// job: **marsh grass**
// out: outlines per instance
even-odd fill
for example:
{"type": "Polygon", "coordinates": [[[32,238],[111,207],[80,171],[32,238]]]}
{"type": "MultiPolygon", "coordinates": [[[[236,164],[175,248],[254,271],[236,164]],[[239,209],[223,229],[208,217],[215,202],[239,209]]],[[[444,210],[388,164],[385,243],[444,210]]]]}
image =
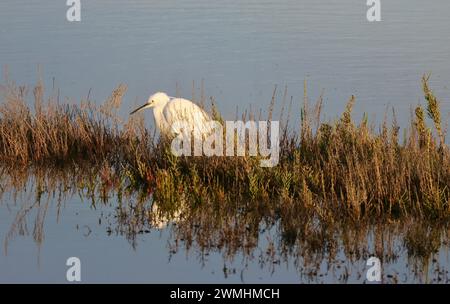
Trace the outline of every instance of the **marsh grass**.
{"type": "MultiPolygon", "coordinates": [[[[413,217],[432,219],[448,219],[450,215],[450,162],[448,148],[445,142],[445,131],[442,126],[439,102],[429,87],[429,76],[424,76],[422,80],[426,110],[435,132],[428,126],[423,106],[418,105],[401,142],[399,138],[399,128],[394,120],[390,127],[385,119],[378,131],[370,126],[366,116],[359,122],[353,121],[351,113],[356,98],[352,95],[339,120],[321,122],[322,98],[314,105],[309,105],[306,89],[301,112],[301,123],[299,132],[292,131],[286,121],[281,132],[279,166],[271,168],[260,168],[258,159],[249,157],[175,157],[170,153],[168,143],[157,140],[152,132],[145,128],[142,116],[131,117],[125,122],[116,115],[126,88],[123,84],[117,87],[103,105],[98,106],[88,100],[77,104],[62,104],[54,95],[44,101],[44,86],[39,82],[33,91],[34,103],[31,108],[27,102],[28,90],[8,80],[1,86],[2,102],[0,106],[0,164],[10,172],[35,167],[50,168],[89,167],[93,175],[100,177],[102,183],[119,183],[131,191],[136,191],[145,199],[163,202],[160,207],[169,210],[184,204],[193,207],[215,206],[220,209],[231,207],[265,209],[295,222],[295,214],[310,212],[330,221],[348,219],[355,221],[385,218],[394,219],[413,217]]],[[[270,120],[275,102],[275,90],[269,106],[268,120],[270,120]]],[[[212,117],[224,121],[212,102],[212,117]]],[[[245,113],[244,119],[255,117],[245,113]]]]}
{"type": "MultiPolygon", "coordinates": [[[[173,252],[183,243],[187,249],[197,246],[201,253],[218,250],[231,259],[239,252],[251,257],[263,231],[275,229],[279,239],[268,239],[266,252],[259,258],[262,264],[273,265],[293,255],[303,260],[310,275],[314,276],[323,258],[338,259],[338,248],[343,248],[345,256],[355,260],[368,255],[368,237],[374,233],[376,254],[386,260],[395,259],[397,254],[391,249],[393,236],[402,236],[409,255],[427,261],[438,249],[443,240],[448,240],[448,221],[450,217],[450,163],[448,147],[445,143],[446,131],[442,125],[440,102],[429,87],[429,76],[423,76],[422,83],[425,104],[417,106],[402,138],[394,115],[393,122],[384,121],[378,128],[370,125],[366,115],[357,123],[351,117],[356,98],[352,95],[339,119],[321,122],[322,98],[310,105],[306,90],[301,106],[299,130],[289,126],[294,106],[292,98],[287,106],[287,88],[283,94],[281,121],[280,163],[274,168],[262,168],[257,157],[176,157],[170,152],[169,143],[159,140],[153,131],[145,127],[143,116],[132,116],[123,122],[117,113],[127,88],[120,84],[100,107],[88,99],[76,104],[61,103],[58,92],[45,93],[43,85],[40,81],[31,92],[7,79],[1,87],[0,122],[0,195],[25,189],[31,185],[37,198],[23,205],[5,239],[5,248],[14,235],[28,232],[26,221],[31,210],[38,210],[32,232],[37,244],[43,241],[43,225],[48,204],[42,196],[57,197],[58,209],[65,196],[77,194],[94,205],[109,202],[115,197],[117,226],[108,228],[109,233],[125,234],[133,243],[137,234],[158,226],[160,219],[175,220],[173,252]]],[[[277,93],[276,88],[269,104],[268,120],[272,119],[277,93]]],[[[215,120],[224,121],[211,98],[211,114],[215,120]]],[[[265,119],[251,111],[242,113],[242,119],[265,119]]],[[[205,103],[205,96],[201,94],[201,104],[205,103]]]]}

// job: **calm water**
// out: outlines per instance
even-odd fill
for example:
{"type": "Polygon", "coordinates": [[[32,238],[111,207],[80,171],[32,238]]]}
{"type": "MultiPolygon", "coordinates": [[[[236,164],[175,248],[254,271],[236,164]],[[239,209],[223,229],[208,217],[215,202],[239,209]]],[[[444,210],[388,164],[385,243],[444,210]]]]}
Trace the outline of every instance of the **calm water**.
{"type": "Polygon", "coordinates": [[[426,3],[418,0],[382,1],[382,23],[367,23],[365,1],[355,0],[333,1],[284,0],[280,1],[253,0],[249,1],[144,1],[82,1],[82,22],[75,24],[67,22],[65,1],[13,1],[5,0],[0,3],[0,65],[8,65],[12,78],[18,82],[33,84],[37,78],[39,65],[49,85],[54,76],[63,95],[75,100],[86,96],[91,87],[94,100],[103,100],[119,82],[130,86],[122,113],[127,113],[134,103],[146,99],[150,93],[161,90],[188,97],[192,96],[192,82],[199,88],[203,79],[206,96],[214,96],[224,114],[235,114],[235,106],[246,107],[250,104],[259,107],[267,108],[274,85],[287,86],[290,94],[300,100],[303,95],[303,81],[308,79],[310,96],[314,99],[323,91],[326,102],[325,111],[330,118],[338,115],[351,94],[355,94],[359,100],[356,109],[359,113],[366,111],[381,118],[387,105],[393,105],[404,115],[421,99],[420,78],[426,72],[433,72],[433,87],[442,100],[446,110],[450,110],[450,39],[448,35],[450,2],[443,0],[435,0],[426,3]]]}
{"type": "MultiPolygon", "coordinates": [[[[12,180],[2,171],[1,179],[0,230],[2,234],[2,254],[0,260],[0,283],[11,282],[66,282],[66,259],[75,256],[81,260],[81,277],[83,282],[110,282],[185,283],[240,282],[247,283],[270,282],[285,283],[300,282],[307,283],[366,282],[367,261],[370,256],[378,256],[382,261],[383,282],[388,283],[446,283],[450,282],[449,264],[450,266],[448,227],[430,226],[409,220],[403,224],[353,228],[320,228],[320,224],[304,225],[293,243],[280,224],[283,219],[273,221],[261,218],[256,214],[235,214],[220,220],[210,214],[211,209],[201,210],[196,217],[170,221],[147,222],[141,217],[135,195],[128,195],[122,188],[120,200],[116,189],[103,190],[98,184],[94,195],[86,187],[80,187],[89,176],[75,175],[68,179],[60,179],[53,173],[47,178],[37,180],[32,176],[15,175],[12,180]],[[251,228],[255,220],[260,221],[255,234],[251,228]]],[[[150,207],[150,198],[144,208],[150,207]]]]}
{"type": "MultiPolygon", "coordinates": [[[[103,101],[117,84],[124,83],[129,87],[121,112],[124,116],[135,104],[140,103],[152,92],[161,90],[191,98],[193,82],[198,96],[202,81],[206,96],[214,96],[225,117],[233,118],[237,106],[241,109],[249,106],[267,108],[275,84],[282,88],[286,85],[296,101],[303,97],[303,80],[308,80],[309,94],[313,100],[324,92],[326,117],[338,116],[351,93],[357,95],[356,116],[366,112],[376,119],[382,118],[387,105],[395,106],[399,115],[398,120],[402,124],[408,120],[410,107],[421,101],[420,77],[427,72],[432,72],[432,87],[441,99],[445,118],[450,110],[450,25],[448,0],[421,1],[417,0],[382,1],[382,23],[367,23],[365,1],[356,0],[324,1],[289,0],[220,1],[200,0],[176,1],[82,1],[82,22],[67,23],[65,1],[43,1],[1,0],[0,5],[0,65],[9,69],[10,77],[18,83],[32,85],[37,80],[39,68],[49,88],[54,77],[64,97],[74,101],[85,98],[91,88],[91,99],[103,101]]],[[[114,217],[116,205],[115,200],[94,209],[89,202],[75,195],[67,197],[60,209],[52,196],[45,214],[44,239],[38,243],[33,237],[35,215],[29,217],[28,234],[15,236],[1,247],[9,249],[0,256],[0,282],[47,281],[65,281],[65,260],[70,256],[79,256],[83,264],[83,281],[197,282],[287,282],[308,281],[301,276],[307,271],[291,262],[275,263],[275,271],[267,266],[261,267],[258,258],[250,260],[238,253],[232,260],[225,259],[223,252],[211,252],[204,262],[195,248],[187,252],[181,249],[171,257],[171,229],[138,235],[133,244],[123,233],[107,233],[118,225],[114,217]]],[[[25,204],[34,202],[34,191],[24,191],[16,202],[7,192],[3,195],[0,207],[0,239],[5,242],[18,213],[25,204]]],[[[407,255],[400,250],[398,260],[386,266],[386,273],[406,273],[404,281],[426,281],[426,276],[415,280],[407,266],[407,255]]],[[[437,263],[447,271],[450,265],[444,245],[437,263]]],[[[346,265],[361,272],[366,269],[365,259],[346,265]]],[[[266,236],[262,235],[258,249],[264,252],[266,236]]],[[[365,279],[354,275],[349,280],[360,282],[365,279]]],[[[332,276],[327,276],[325,281],[338,281],[332,276]]],[[[267,233],[277,236],[276,227],[267,233]]]]}

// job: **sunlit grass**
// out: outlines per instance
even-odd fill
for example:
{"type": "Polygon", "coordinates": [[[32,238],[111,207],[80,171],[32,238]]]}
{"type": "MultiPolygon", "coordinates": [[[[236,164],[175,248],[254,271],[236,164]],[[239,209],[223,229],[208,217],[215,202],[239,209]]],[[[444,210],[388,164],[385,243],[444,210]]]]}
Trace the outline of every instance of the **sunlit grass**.
{"type": "MultiPolygon", "coordinates": [[[[127,87],[119,85],[101,106],[86,100],[73,104],[62,103],[56,93],[44,100],[44,86],[39,82],[32,93],[8,80],[1,88],[0,123],[0,195],[25,189],[31,184],[36,196],[23,205],[5,239],[5,248],[13,235],[27,233],[26,219],[31,211],[38,210],[32,235],[39,244],[43,239],[43,227],[48,201],[41,198],[46,194],[57,199],[58,208],[64,197],[76,194],[95,205],[101,203],[113,203],[116,207],[117,226],[108,228],[109,233],[125,234],[133,243],[136,235],[171,222],[176,222],[172,251],[176,251],[182,242],[187,249],[196,246],[202,252],[221,249],[230,259],[239,252],[251,257],[262,231],[276,228],[279,240],[270,239],[261,263],[272,265],[291,255],[303,259],[313,277],[325,255],[329,260],[338,259],[338,251],[342,249],[347,259],[356,260],[368,253],[368,235],[375,234],[375,252],[386,261],[396,258],[390,239],[399,236],[411,257],[419,257],[425,264],[448,237],[450,168],[448,147],[445,143],[446,131],[442,121],[439,101],[430,88],[428,75],[423,77],[424,104],[416,107],[408,129],[401,131],[395,120],[382,122],[377,128],[370,125],[366,115],[356,123],[352,118],[352,109],[357,99],[352,95],[339,119],[321,122],[322,99],[313,105],[309,104],[306,92],[301,106],[300,129],[289,126],[289,121],[293,116],[292,103],[282,124],[279,165],[272,168],[262,168],[258,159],[250,157],[174,157],[167,143],[159,141],[152,130],[145,128],[143,116],[133,116],[123,121],[117,114],[127,87]],[[32,104],[28,102],[29,95],[35,100],[32,104]]],[[[213,104],[211,116],[220,121],[224,119],[213,104]]],[[[256,119],[257,115],[248,111],[241,116],[245,119],[256,119]]],[[[267,119],[271,118],[276,99],[273,95],[267,119]]]]}
{"type": "MultiPolygon", "coordinates": [[[[320,122],[321,99],[315,106],[308,105],[306,93],[301,113],[301,124],[299,132],[291,132],[287,122],[282,130],[279,166],[271,168],[261,168],[257,159],[248,157],[176,157],[171,154],[167,143],[156,141],[152,131],[145,129],[142,116],[123,122],[115,113],[127,88],[122,85],[115,89],[108,100],[99,107],[86,100],[77,105],[62,104],[54,96],[44,101],[44,87],[40,83],[33,89],[34,107],[29,107],[26,101],[28,89],[16,86],[9,81],[1,87],[2,101],[0,108],[0,163],[10,171],[39,166],[48,168],[87,167],[105,183],[116,181],[131,191],[140,192],[142,197],[152,196],[164,208],[173,209],[184,203],[190,206],[218,205],[223,206],[239,204],[256,208],[262,205],[282,214],[289,214],[307,210],[317,212],[322,217],[336,219],[349,218],[353,220],[387,218],[396,219],[409,216],[432,219],[445,219],[449,217],[450,169],[449,155],[442,126],[439,102],[428,85],[428,76],[422,79],[427,113],[433,124],[434,132],[427,126],[423,108],[419,104],[400,144],[399,128],[395,122],[390,125],[386,121],[375,131],[365,116],[361,122],[353,122],[351,112],[356,97],[351,97],[340,119],[330,122],[320,122]]],[[[222,119],[216,108],[213,108],[214,117],[222,119]]],[[[272,117],[273,99],[269,112],[272,117]]]]}

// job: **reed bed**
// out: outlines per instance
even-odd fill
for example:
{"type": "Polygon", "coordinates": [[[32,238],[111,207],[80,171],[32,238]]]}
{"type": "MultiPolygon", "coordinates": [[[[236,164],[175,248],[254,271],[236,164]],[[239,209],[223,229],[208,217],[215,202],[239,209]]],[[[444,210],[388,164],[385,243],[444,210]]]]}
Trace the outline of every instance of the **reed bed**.
{"type": "MultiPolygon", "coordinates": [[[[422,83],[425,104],[416,106],[408,128],[399,137],[400,129],[396,122],[385,121],[377,128],[370,125],[366,116],[359,122],[353,121],[351,113],[356,97],[350,98],[340,118],[333,121],[321,122],[322,99],[310,106],[306,93],[301,109],[300,128],[291,128],[288,117],[283,123],[278,167],[261,168],[256,157],[176,157],[169,152],[169,144],[155,137],[154,132],[145,128],[142,115],[122,121],[117,113],[126,90],[124,85],[118,86],[100,107],[86,99],[77,104],[61,103],[55,93],[44,99],[44,85],[40,83],[30,92],[8,80],[1,86],[0,123],[0,168],[9,174],[37,169],[84,171],[90,172],[93,184],[110,185],[138,195],[142,204],[158,204],[158,211],[174,215],[179,208],[188,208],[193,215],[199,209],[209,209],[217,216],[238,210],[249,212],[259,209],[267,218],[281,218],[288,234],[290,229],[298,226],[301,218],[316,218],[329,223],[350,221],[356,223],[361,221],[398,220],[409,218],[446,221],[450,218],[450,161],[448,147],[445,143],[446,131],[441,118],[440,102],[429,87],[429,76],[423,76],[422,83]],[[31,94],[35,102],[27,100],[31,94]]],[[[211,116],[222,120],[220,113],[213,107],[211,116]]],[[[275,101],[273,97],[269,111],[270,119],[275,101]]]]}
{"type": "MultiPolygon", "coordinates": [[[[352,109],[356,99],[352,95],[340,117],[332,121],[321,121],[322,99],[311,105],[305,92],[300,113],[300,126],[290,126],[289,116],[282,121],[279,165],[272,168],[262,168],[257,157],[176,157],[169,151],[169,143],[161,140],[145,127],[143,116],[133,116],[124,121],[117,114],[127,87],[120,84],[105,102],[99,105],[87,99],[77,103],[61,102],[57,91],[45,94],[41,81],[31,91],[8,80],[0,87],[0,199],[7,194],[23,203],[4,240],[5,253],[14,236],[24,234],[32,227],[33,238],[39,244],[44,240],[44,222],[50,202],[55,201],[58,209],[74,194],[87,201],[94,207],[98,204],[114,204],[114,213],[98,220],[107,226],[107,233],[125,235],[135,247],[137,235],[174,223],[169,242],[170,256],[181,249],[194,250],[203,262],[209,252],[222,252],[224,259],[224,276],[231,275],[237,270],[227,267],[239,254],[248,262],[256,258],[261,266],[273,270],[279,265],[292,261],[306,281],[320,281],[323,263],[328,264],[326,272],[337,275],[336,280],[344,282],[363,273],[346,267],[346,259],[356,263],[375,253],[385,263],[394,263],[406,252],[414,267],[415,280],[441,282],[449,282],[448,271],[439,265],[437,253],[448,246],[450,167],[448,147],[445,142],[446,128],[441,117],[440,102],[429,87],[429,76],[423,76],[424,103],[413,109],[409,126],[402,133],[395,120],[382,122],[377,128],[366,117],[356,123],[352,118],[352,109]],[[26,224],[33,213],[35,217],[34,225],[26,224]],[[266,238],[263,249],[259,240],[266,238]],[[24,193],[35,197],[20,197],[24,193]]],[[[402,276],[396,272],[382,278],[387,282],[398,282],[402,276]]],[[[211,116],[218,121],[224,120],[212,102],[211,116]]],[[[271,119],[276,100],[274,91],[267,119],[271,119]]],[[[256,119],[252,111],[243,113],[242,119],[256,119]]],[[[287,100],[285,90],[282,105],[283,110],[287,100]]],[[[292,113],[292,102],[287,113],[292,113]]]]}

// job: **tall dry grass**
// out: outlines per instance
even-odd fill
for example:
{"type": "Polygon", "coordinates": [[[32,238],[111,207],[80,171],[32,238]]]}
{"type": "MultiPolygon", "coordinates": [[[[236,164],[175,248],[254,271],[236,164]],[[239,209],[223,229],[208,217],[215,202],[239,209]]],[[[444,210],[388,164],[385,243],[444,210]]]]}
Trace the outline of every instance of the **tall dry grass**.
{"type": "MultiPolygon", "coordinates": [[[[11,172],[35,167],[48,168],[87,168],[103,182],[116,182],[140,193],[144,201],[159,202],[160,210],[172,213],[181,206],[211,208],[219,214],[233,208],[264,209],[269,215],[281,217],[286,228],[299,226],[297,214],[306,214],[332,223],[337,220],[376,220],[383,218],[392,220],[410,217],[447,220],[450,215],[450,163],[448,147],[445,143],[445,130],[442,126],[440,104],[429,86],[429,76],[422,79],[426,111],[419,105],[402,140],[397,122],[383,122],[378,130],[370,126],[366,115],[359,123],[354,121],[351,114],[356,98],[351,96],[339,120],[326,122],[321,122],[322,99],[310,106],[306,92],[301,110],[301,123],[299,132],[290,132],[289,115],[283,125],[279,166],[272,168],[260,168],[258,159],[247,157],[174,157],[169,151],[167,143],[159,142],[144,126],[142,117],[133,117],[123,122],[116,113],[127,88],[122,85],[116,88],[106,102],[100,107],[89,101],[69,105],[61,103],[55,95],[44,100],[44,86],[39,83],[32,92],[34,103],[31,107],[27,102],[28,90],[8,81],[1,87],[2,101],[0,108],[0,164],[11,172]]],[[[211,114],[218,120],[223,118],[214,106],[211,114]]],[[[268,120],[272,115],[275,99],[275,92],[270,105],[268,120]]],[[[249,119],[256,116],[247,112],[243,117],[249,119]]],[[[290,116],[292,103],[287,111],[290,116]]]]}

